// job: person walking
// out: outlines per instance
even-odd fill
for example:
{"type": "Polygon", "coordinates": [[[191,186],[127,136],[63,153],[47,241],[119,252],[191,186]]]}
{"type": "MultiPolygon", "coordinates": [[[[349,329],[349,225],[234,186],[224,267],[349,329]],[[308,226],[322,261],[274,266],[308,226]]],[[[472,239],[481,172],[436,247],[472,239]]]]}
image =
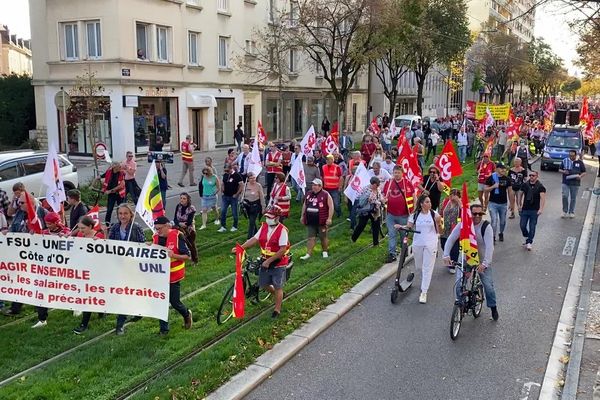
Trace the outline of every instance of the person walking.
{"type": "Polygon", "coordinates": [[[192,203],[191,197],[188,193],[184,192],[180,194],[180,200],[176,207],[173,220],[175,227],[182,232],[187,243],[186,243],[189,249],[192,263],[195,264],[198,262],[198,256],[196,246],[196,234],[195,221],[196,209],[192,203]]]}
{"type": "MultiPolygon", "coordinates": [[[[499,316],[497,309],[497,301],[492,272],[492,266],[494,247],[494,233],[488,222],[483,220],[485,213],[481,205],[473,203],[470,207],[476,239],[479,257],[479,264],[477,271],[483,285],[487,305],[491,310],[493,320],[498,320],[499,316]]],[[[460,237],[460,231],[462,227],[462,222],[459,222],[454,228],[447,240],[443,250],[444,259],[449,266],[451,259],[450,255],[453,247],[458,241],[460,237]]],[[[460,282],[462,278],[462,271],[459,269],[456,274],[455,282],[456,300],[461,299],[460,288],[460,282]]]]}
{"type": "MultiPolygon", "coordinates": [[[[189,251],[187,247],[182,233],[176,229],[173,229],[168,218],[161,216],[154,220],[154,227],[156,232],[153,236],[153,243],[167,248],[170,260],[169,301],[172,307],[183,317],[185,330],[191,329],[193,321],[192,316],[192,311],[183,304],[180,299],[180,290],[181,282],[185,276],[185,262],[190,258],[189,251]]],[[[167,335],[169,331],[169,326],[168,321],[159,320],[159,335],[167,335]]]]}
{"type": "Polygon", "coordinates": [[[124,176],[125,184],[126,196],[130,195],[134,204],[137,204],[138,197],[141,191],[136,181],[135,176],[137,168],[137,163],[134,157],[133,152],[127,150],[126,155],[126,160],[122,164],[122,169],[126,175],[124,176]]]}
{"type": "Polygon", "coordinates": [[[538,178],[538,172],[532,170],[529,174],[529,179],[522,184],[523,197],[524,197],[522,209],[520,215],[520,226],[523,237],[526,239],[524,244],[529,252],[532,250],[533,241],[535,236],[536,228],[539,216],[542,214],[545,206],[546,196],[546,189],[538,178]]]}
{"type": "Polygon", "coordinates": [[[107,196],[107,205],[105,219],[106,225],[110,225],[112,214],[114,207],[120,205],[125,199],[126,195],[125,184],[124,180],[125,176],[120,163],[116,162],[113,162],[110,168],[105,171],[106,172],[100,176],[103,178],[102,190],[107,196]]]}
{"type": "Polygon", "coordinates": [[[155,163],[159,182],[159,187],[163,204],[163,208],[167,209],[166,208],[166,204],[167,198],[166,193],[169,188],[167,177],[167,172],[165,164],[162,162],[158,161],[155,163]]]}
{"type": "Polygon", "coordinates": [[[437,166],[433,164],[429,166],[428,175],[423,177],[424,185],[418,185],[419,189],[426,195],[429,197],[433,210],[437,210],[439,207],[442,193],[446,190],[447,185],[441,181],[440,176],[440,172],[437,166]]]}
{"type": "Polygon", "coordinates": [[[465,162],[467,155],[468,144],[469,142],[468,137],[468,133],[465,131],[461,129],[458,134],[457,137],[458,153],[460,162],[463,163],[465,162]]]}
{"type": "MultiPolygon", "coordinates": [[[[319,167],[315,163],[315,158],[312,156],[307,156],[306,161],[303,165],[305,176],[305,182],[311,182],[317,179],[321,179],[321,172],[319,167]]],[[[296,201],[302,201],[304,193],[303,191],[298,191],[296,198],[296,201]]]]}
{"type": "Polygon", "coordinates": [[[343,173],[341,167],[334,163],[334,154],[329,154],[326,158],[326,163],[322,168],[322,173],[324,185],[323,186],[324,190],[327,191],[333,200],[336,216],[341,218],[341,193],[343,185],[343,178],[342,180],[343,173]]]}
{"type": "Polygon", "coordinates": [[[495,170],[495,165],[490,159],[488,154],[484,154],[481,161],[477,164],[478,188],[478,195],[480,203],[482,206],[485,213],[487,209],[487,205],[489,198],[489,192],[485,191],[486,183],[487,180],[495,170]]]}
{"type": "Polygon", "coordinates": [[[522,160],[519,158],[514,158],[513,163],[513,168],[510,169],[508,173],[510,184],[508,191],[510,207],[510,214],[509,219],[515,219],[515,210],[520,212],[522,207],[523,197],[522,185],[523,185],[527,171],[522,166],[522,160]]]}
{"type": "Polygon", "coordinates": [[[332,221],[334,210],[334,206],[332,198],[323,188],[323,182],[319,178],[312,180],[312,190],[306,194],[301,215],[301,223],[307,226],[307,253],[299,259],[308,260],[312,255],[316,240],[317,233],[319,236],[322,249],[322,254],[323,258],[328,258],[328,241],[327,234],[328,228],[332,221]]]}
{"type": "Polygon", "coordinates": [[[231,165],[225,164],[224,169],[224,173],[222,181],[222,203],[220,221],[221,226],[217,232],[223,232],[227,231],[226,225],[227,211],[230,206],[232,210],[233,224],[229,232],[234,232],[238,230],[238,200],[243,190],[243,180],[240,174],[232,169],[231,165]]]}
{"type": "MultiPolygon", "coordinates": [[[[439,233],[441,230],[441,218],[439,214],[433,210],[430,198],[426,195],[421,195],[417,201],[417,206],[415,211],[409,218],[406,227],[420,232],[414,234],[413,239],[412,246],[415,268],[420,269],[422,273],[421,286],[421,293],[419,299],[419,303],[424,304],[427,302],[427,295],[431,280],[437,254],[439,233]]],[[[393,228],[397,229],[402,226],[398,224],[393,228]]]]}
{"type": "Polygon", "coordinates": [[[396,260],[396,248],[398,231],[393,227],[396,225],[406,225],[409,216],[414,206],[414,188],[411,182],[403,176],[403,168],[397,164],[393,170],[393,178],[384,184],[383,192],[385,197],[385,201],[387,205],[386,220],[386,224],[388,232],[388,256],[385,262],[389,263],[396,260]]]}
{"type": "Polygon", "coordinates": [[[248,172],[248,179],[245,186],[242,206],[248,218],[248,234],[247,239],[252,238],[258,230],[256,223],[257,220],[265,208],[265,201],[262,186],[258,183],[254,172],[248,172]]]}
{"type": "MultiPolygon", "coordinates": [[[[508,198],[508,189],[510,185],[510,181],[506,174],[506,168],[501,162],[496,165],[496,171],[486,180],[485,184],[486,186],[484,190],[489,193],[489,202],[488,207],[490,214],[491,222],[494,233],[498,233],[498,240],[503,243],[504,239],[504,235],[503,235],[506,223],[506,219],[508,198]]],[[[496,240],[496,236],[494,235],[494,241],[496,240]]]]}
{"type": "MultiPolygon", "coordinates": [[[[461,195],[459,189],[452,189],[448,198],[442,206],[441,213],[443,220],[443,228],[440,235],[440,240],[441,248],[443,249],[450,234],[460,220],[461,206],[461,195]]],[[[457,262],[459,257],[459,244],[457,241],[452,248],[450,254],[451,261],[457,262]]],[[[455,273],[455,269],[454,265],[449,265],[448,268],[449,273],[453,274],[455,273]]]]}
{"type": "Polygon", "coordinates": [[[353,242],[356,242],[358,238],[363,231],[368,221],[371,220],[371,229],[373,241],[373,246],[378,246],[379,242],[381,225],[381,212],[384,202],[384,198],[380,190],[380,180],[376,176],[370,177],[370,185],[362,192],[357,201],[358,209],[357,207],[358,222],[352,234],[351,238],[353,242]]]}
{"type": "MultiPolygon", "coordinates": [[[[108,239],[111,240],[127,241],[137,243],[145,243],[145,238],[144,233],[141,227],[134,220],[135,215],[133,209],[126,203],[118,205],[117,211],[118,223],[113,224],[110,228],[108,234],[108,239]]],[[[127,316],[125,315],[118,315],[117,317],[115,333],[117,335],[124,335],[124,326],[127,316]]],[[[139,318],[135,317],[133,318],[137,320],[139,318]]]]}
{"type": "MultiPolygon", "coordinates": [[[[373,141],[373,137],[369,134],[366,134],[363,139],[363,143],[361,147],[360,153],[366,165],[369,165],[371,159],[374,154],[376,149],[376,145],[373,141]]],[[[353,166],[349,165],[349,169],[353,166]]]]}
{"type": "Polygon", "coordinates": [[[237,144],[237,152],[239,153],[241,150],[242,145],[244,138],[244,133],[242,129],[242,123],[238,123],[238,124],[234,132],[234,139],[237,144]]]}
{"type": "Polygon", "coordinates": [[[563,211],[562,218],[575,218],[575,213],[576,201],[579,188],[581,184],[581,179],[586,175],[586,169],[583,161],[577,158],[577,152],[574,150],[569,150],[569,156],[562,160],[559,170],[562,174],[562,207],[563,211]]]}
{"type": "Polygon", "coordinates": [[[428,136],[426,140],[427,148],[427,153],[425,158],[425,162],[428,162],[430,156],[434,157],[436,155],[437,151],[437,145],[440,141],[440,137],[436,130],[434,128],[428,136]]]}
{"type": "Polygon", "coordinates": [[[245,144],[241,146],[241,153],[237,156],[236,163],[239,167],[239,172],[246,183],[248,171],[248,167],[250,163],[250,149],[249,145],[245,144]]]}
{"type": "Polygon", "coordinates": [[[326,137],[330,129],[331,125],[330,122],[326,116],[325,116],[321,124],[321,131],[326,137]]]}
{"type": "Polygon", "coordinates": [[[202,172],[202,177],[199,182],[199,193],[201,204],[202,225],[198,230],[205,230],[208,218],[208,212],[213,209],[214,209],[216,217],[214,223],[216,225],[221,225],[217,205],[217,195],[221,190],[221,184],[218,178],[213,173],[213,169],[209,167],[205,167],[202,172]]]}
{"type": "Polygon", "coordinates": [[[277,147],[274,142],[269,142],[269,151],[265,158],[265,165],[267,172],[266,176],[267,194],[267,200],[269,200],[271,195],[274,182],[276,174],[283,171],[282,164],[282,154],[277,147]]]}
{"type": "Polygon", "coordinates": [[[291,192],[289,187],[285,184],[286,176],[281,172],[276,174],[275,180],[270,198],[270,207],[274,206],[278,206],[280,210],[279,215],[279,222],[283,223],[285,218],[289,217],[291,197],[291,192]]]}
{"type": "Polygon", "coordinates": [[[185,140],[181,144],[182,166],[182,171],[180,179],[178,183],[179,187],[184,187],[183,182],[186,173],[189,174],[189,178],[190,186],[195,186],[194,175],[194,170],[193,153],[196,148],[196,144],[193,143],[191,135],[187,135],[185,140]]]}
{"type": "MultiPolygon", "coordinates": [[[[274,310],[271,315],[272,318],[276,318],[280,315],[283,297],[283,290],[286,280],[286,270],[290,260],[289,255],[290,247],[288,229],[279,221],[280,211],[279,206],[273,206],[268,208],[264,215],[266,221],[261,226],[254,236],[249,239],[240,246],[245,250],[258,244],[260,246],[262,265],[259,271],[259,286],[270,293],[274,296],[274,310]]],[[[231,253],[235,253],[236,249],[234,247],[231,253]]]]}

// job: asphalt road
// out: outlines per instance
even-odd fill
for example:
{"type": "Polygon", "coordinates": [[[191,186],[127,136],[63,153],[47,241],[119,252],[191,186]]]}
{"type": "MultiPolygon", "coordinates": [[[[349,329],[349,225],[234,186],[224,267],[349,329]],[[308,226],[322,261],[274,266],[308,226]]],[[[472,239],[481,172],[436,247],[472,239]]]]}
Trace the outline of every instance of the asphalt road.
{"type": "Polygon", "coordinates": [[[548,190],[547,207],[540,218],[533,252],[524,250],[517,219],[508,220],[504,243],[497,243],[494,256],[494,275],[500,318],[497,322],[492,321],[487,306],[480,318],[466,317],[457,340],[452,342],[449,335],[449,324],[453,303],[453,276],[447,273],[439,258],[425,306],[418,303],[420,274],[412,288],[400,297],[396,305],[391,304],[389,294],[394,280],[388,280],[361,303],[304,349],[271,377],[245,398],[250,399],[431,399],[536,399],[538,395],[578,243],[574,244],[573,255],[562,255],[568,237],[579,238],[590,195],[583,193],[592,185],[596,170],[590,168],[579,192],[576,218],[571,220],[561,219],[561,188],[559,172],[541,172],[541,180],[548,190]]]}

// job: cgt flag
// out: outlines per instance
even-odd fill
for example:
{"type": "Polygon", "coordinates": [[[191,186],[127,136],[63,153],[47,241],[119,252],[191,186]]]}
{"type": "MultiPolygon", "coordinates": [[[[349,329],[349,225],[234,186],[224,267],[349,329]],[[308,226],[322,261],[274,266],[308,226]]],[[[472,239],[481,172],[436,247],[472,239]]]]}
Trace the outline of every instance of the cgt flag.
{"type": "Polygon", "coordinates": [[[301,148],[301,152],[307,157],[313,155],[313,151],[316,145],[317,140],[313,124],[311,125],[305,135],[300,144],[301,148]]]}
{"type": "Polygon", "coordinates": [[[370,180],[370,176],[368,172],[363,163],[359,163],[359,164],[347,187],[344,192],[347,198],[353,203],[367,185],[369,185],[370,180]]]}
{"type": "Polygon", "coordinates": [[[94,230],[99,231],[101,230],[101,226],[99,216],[99,207],[100,206],[96,205],[90,209],[86,215],[92,218],[95,224],[94,226],[94,230]]]}
{"type": "Polygon", "coordinates": [[[330,135],[323,141],[322,146],[322,153],[326,155],[337,153],[339,152],[339,149],[337,144],[334,138],[330,135]]]}
{"type": "Polygon", "coordinates": [[[339,144],[339,125],[338,121],[335,121],[333,124],[329,135],[332,136],[336,144],[339,144]]]}
{"type": "Polygon", "coordinates": [[[160,216],[165,216],[165,211],[163,205],[160,189],[157,171],[154,159],[146,178],[136,206],[136,211],[144,221],[148,227],[154,231],[154,220],[160,216]]]}
{"type": "Polygon", "coordinates": [[[265,146],[267,142],[267,136],[266,132],[263,127],[261,122],[259,119],[257,129],[257,139],[261,148],[265,146]]]}
{"type": "Polygon", "coordinates": [[[462,201],[461,218],[460,241],[459,248],[464,257],[464,263],[472,267],[477,267],[479,264],[479,259],[478,250],[475,232],[473,224],[472,217],[468,202],[467,184],[464,181],[462,188],[462,201]]]}
{"type": "Polygon", "coordinates": [[[407,141],[405,139],[400,147],[399,155],[397,161],[397,165],[402,166],[404,173],[413,186],[416,187],[421,183],[422,179],[422,175],[417,158],[414,152],[410,148],[407,141]]]}
{"type": "Polygon", "coordinates": [[[60,213],[63,209],[63,201],[66,201],[66,197],[63,180],[59,165],[57,152],[55,147],[52,144],[49,149],[42,180],[43,184],[47,186],[46,195],[46,200],[55,213],[60,213]]]}
{"type": "Polygon", "coordinates": [[[460,161],[457,155],[452,141],[448,140],[444,146],[441,154],[436,161],[436,165],[440,171],[440,177],[444,182],[449,183],[453,177],[462,175],[463,171],[460,161]]]}
{"type": "Polygon", "coordinates": [[[290,175],[294,180],[299,187],[304,192],[306,192],[306,179],[303,166],[302,157],[298,156],[292,165],[290,171],[290,175]]]}
{"type": "Polygon", "coordinates": [[[371,130],[373,134],[377,135],[380,133],[380,129],[377,123],[377,119],[378,118],[374,117],[370,124],[370,130],[371,130]]]}
{"type": "Polygon", "coordinates": [[[236,255],[236,273],[233,293],[232,297],[233,313],[234,318],[238,318],[240,319],[244,317],[245,301],[245,296],[243,280],[242,269],[242,265],[244,264],[245,256],[245,251],[243,247],[236,243],[235,251],[236,255]]]}

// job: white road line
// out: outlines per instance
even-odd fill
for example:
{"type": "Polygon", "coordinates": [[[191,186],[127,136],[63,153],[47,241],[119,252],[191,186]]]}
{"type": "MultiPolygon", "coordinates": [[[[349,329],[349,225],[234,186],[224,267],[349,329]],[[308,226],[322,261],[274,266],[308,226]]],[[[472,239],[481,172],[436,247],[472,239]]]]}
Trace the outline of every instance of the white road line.
{"type": "Polygon", "coordinates": [[[576,238],[574,237],[568,236],[564,247],[562,253],[563,256],[572,256],[574,251],[576,242],[576,238]]]}
{"type": "Polygon", "coordinates": [[[535,382],[530,381],[524,383],[522,388],[521,390],[521,394],[519,398],[519,400],[529,400],[529,397],[532,393],[532,387],[537,388],[541,387],[541,385],[540,384],[535,382]]]}
{"type": "Polygon", "coordinates": [[[581,197],[583,199],[588,199],[590,196],[590,190],[584,190],[581,197]]]}

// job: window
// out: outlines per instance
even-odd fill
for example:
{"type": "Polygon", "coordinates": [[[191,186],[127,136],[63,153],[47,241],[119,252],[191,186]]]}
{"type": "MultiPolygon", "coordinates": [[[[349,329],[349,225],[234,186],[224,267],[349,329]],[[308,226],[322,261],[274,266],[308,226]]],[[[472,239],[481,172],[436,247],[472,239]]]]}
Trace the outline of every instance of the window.
{"type": "Polygon", "coordinates": [[[298,25],[299,15],[299,7],[298,3],[294,0],[290,1],[289,23],[290,27],[295,27],[298,25]]]}
{"type": "Polygon", "coordinates": [[[316,76],[319,77],[323,77],[323,70],[321,64],[319,62],[315,62],[316,68],[316,76]]]}
{"type": "Polygon", "coordinates": [[[64,30],[65,54],[65,60],[79,60],[78,26],[77,23],[69,23],[64,25],[64,30]]]}
{"type": "Polygon", "coordinates": [[[99,21],[87,21],[86,24],[87,48],[87,54],[88,58],[94,59],[101,58],[102,54],[101,45],[101,30],[99,21]]]}
{"type": "Polygon", "coordinates": [[[25,175],[30,175],[44,172],[46,161],[46,157],[36,157],[23,161],[22,164],[25,171],[25,175]]]}
{"type": "Polygon", "coordinates": [[[217,10],[220,11],[224,12],[228,12],[228,0],[217,0],[217,10]]]}
{"type": "Polygon", "coordinates": [[[168,28],[161,26],[157,26],[156,30],[157,46],[157,60],[160,62],[169,62],[168,55],[168,28]]]}
{"type": "Polygon", "coordinates": [[[138,23],[136,25],[136,32],[137,54],[137,58],[141,60],[148,60],[148,25],[144,24],[138,23]]]}
{"type": "Polygon", "coordinates": [[[268,20],[270,23],[274,23],[275,21],[275,0],[268,0],[268,20]]]}
{"type": "Polygon", "coordinates": [[[289,65],[288,65],[290,74],[291,73],[297,73],[298,68],[297,61],[297,51],[294,49],[290,49],[289,54],[289,65]]]}
{"type": "Polygon", "coordinates": [[[256,54],[256,42],[251,40],[246,40],[245,43],[245,47],[246,55],[253,56],[257,55],[256,54]]]}
{"type": "Polygon", "coordinates": [[[18,164],[17,162],[12,162],[4,164],[0,168],[0,182],[2,182],[13,179],[19,178],[21,174],[20,175],[18,164]]]}
{"type": "Polygon", "coordinates": [[[228,53],[228,43],[229,39],[226,37],[219,37],[218,50],[218,66],[221,68],[228,68],[229,66],[228,53]]]}
{"type": "Polygon", "coordinates": [[[188,32],[188,63],[191,65],[199,65],[199,34],[195,32],[188,32]]]}
{"type": "Polygon", "coordinates": [[[199,7],[200,5],[200,0],[187,0],[187,2],[186,2],[188,5],[197,6],[199,7]]]}

